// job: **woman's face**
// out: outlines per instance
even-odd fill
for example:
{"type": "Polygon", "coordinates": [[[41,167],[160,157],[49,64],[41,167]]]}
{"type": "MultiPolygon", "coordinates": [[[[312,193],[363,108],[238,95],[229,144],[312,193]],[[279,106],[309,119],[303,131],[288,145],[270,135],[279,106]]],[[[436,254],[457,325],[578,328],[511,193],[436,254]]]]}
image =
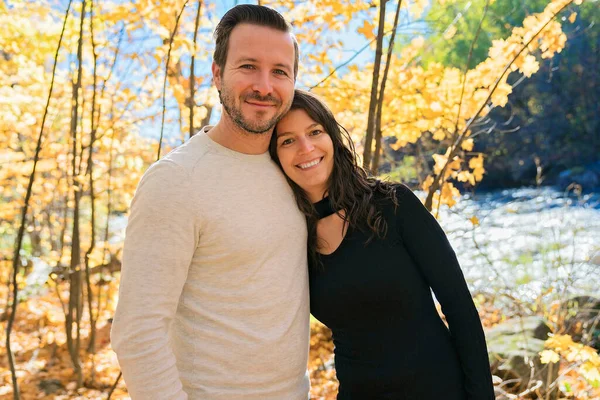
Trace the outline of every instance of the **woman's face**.
{"type": "Polygon", "coordinates": [[[320,201],[328,188],[327,185],[333,169],[334,159],[333,143],[329,135],[320,124],[315,121],[302,109],[296,109],[287,113],[276,126],[277,138],[277,144],[276,151],[282,167],[286,175],[294,182],[304,190],[312,202],[320,201]]]}

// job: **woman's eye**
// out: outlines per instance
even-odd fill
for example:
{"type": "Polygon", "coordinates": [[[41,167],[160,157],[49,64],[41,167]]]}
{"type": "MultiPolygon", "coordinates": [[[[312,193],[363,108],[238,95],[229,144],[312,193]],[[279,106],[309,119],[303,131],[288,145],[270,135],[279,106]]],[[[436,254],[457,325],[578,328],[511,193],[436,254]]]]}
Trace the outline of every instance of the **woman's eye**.
{"type": "Polygon", "coordinates": [[[287,145],[292,143],[293,141],[293,140],[288,138],[288,139],[283,140],[281,143],[281,145],[287,145]]]}
{"type": "Polygon", "coordinates": [[[316,136],[322,133],[323,133],[323,131],[318,129],[311,131],[311,136],[316,136]]]}

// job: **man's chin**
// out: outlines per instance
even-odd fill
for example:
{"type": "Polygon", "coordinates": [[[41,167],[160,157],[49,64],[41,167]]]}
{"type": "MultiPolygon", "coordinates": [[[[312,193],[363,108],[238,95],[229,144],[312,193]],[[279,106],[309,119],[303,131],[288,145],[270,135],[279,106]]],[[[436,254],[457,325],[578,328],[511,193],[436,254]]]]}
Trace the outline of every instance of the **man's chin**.
{"type": "Polygon", "coordinates": [[[245,127],[244,130],[251,134],[261,135],[263,134],[267,134],[271,133],[274,125],[266,128],[262,127],[245,127]]]}
{"type": "Polygon", "coordinates": [[[271,133],[277,122],[277,119],[272,119],[265,122],[255,122],[241,121],[237,121],[238,126],[239,126],[243,129],[249,133],[254,134],[264,134],[271,133]]]}

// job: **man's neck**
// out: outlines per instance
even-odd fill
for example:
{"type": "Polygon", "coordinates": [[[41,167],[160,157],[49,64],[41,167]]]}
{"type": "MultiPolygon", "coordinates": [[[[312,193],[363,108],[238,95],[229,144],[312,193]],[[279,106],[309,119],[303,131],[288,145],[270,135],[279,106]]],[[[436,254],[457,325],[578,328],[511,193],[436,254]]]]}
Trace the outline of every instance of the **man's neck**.
{"type": "Polygon", "coordinates": [[[219,144],[232,150],[240,153],[254,155],[265,153],[268,149],[272,133],[272,129],[268,132],[258,134],[248,132],[238,126],[228,118],[222,117],[220,121],[207,133],[210,138],[219,144]]]}

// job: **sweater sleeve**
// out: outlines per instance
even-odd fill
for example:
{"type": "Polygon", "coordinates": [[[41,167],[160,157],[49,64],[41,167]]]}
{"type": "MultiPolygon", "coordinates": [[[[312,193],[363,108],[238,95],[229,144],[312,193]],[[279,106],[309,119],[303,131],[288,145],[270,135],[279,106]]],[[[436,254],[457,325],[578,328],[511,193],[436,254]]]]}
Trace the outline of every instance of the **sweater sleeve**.
{"type": "Polygon", "coordinates": [[[133,400],[183,400],[187,399],[177,369],[175,356],[168,339],[169,326],[175,314],[187,275],[189,266],[199,238],[198,225],[194,216],[195,206],[189,192],[189,178],[183,168],[168,160],[161,160],[147,171],[140,182],[132,203],[124,245],[119,297],[111,333],[112,347],[116,353],[130,395],[133,400]]]}
{"type": "Polygon", "coordinates": [[[403,241],[411,257],[419,268],[440,303],[449,326],[450,333],[461,364],[465,379],[465,387],[469,400],[491,400],[495,398],[483,328],[456,256],[444,232],[435,219],[412,191],[402,184],[397,189],[398,206],[397,211],[398,228],[403,241]]]}

